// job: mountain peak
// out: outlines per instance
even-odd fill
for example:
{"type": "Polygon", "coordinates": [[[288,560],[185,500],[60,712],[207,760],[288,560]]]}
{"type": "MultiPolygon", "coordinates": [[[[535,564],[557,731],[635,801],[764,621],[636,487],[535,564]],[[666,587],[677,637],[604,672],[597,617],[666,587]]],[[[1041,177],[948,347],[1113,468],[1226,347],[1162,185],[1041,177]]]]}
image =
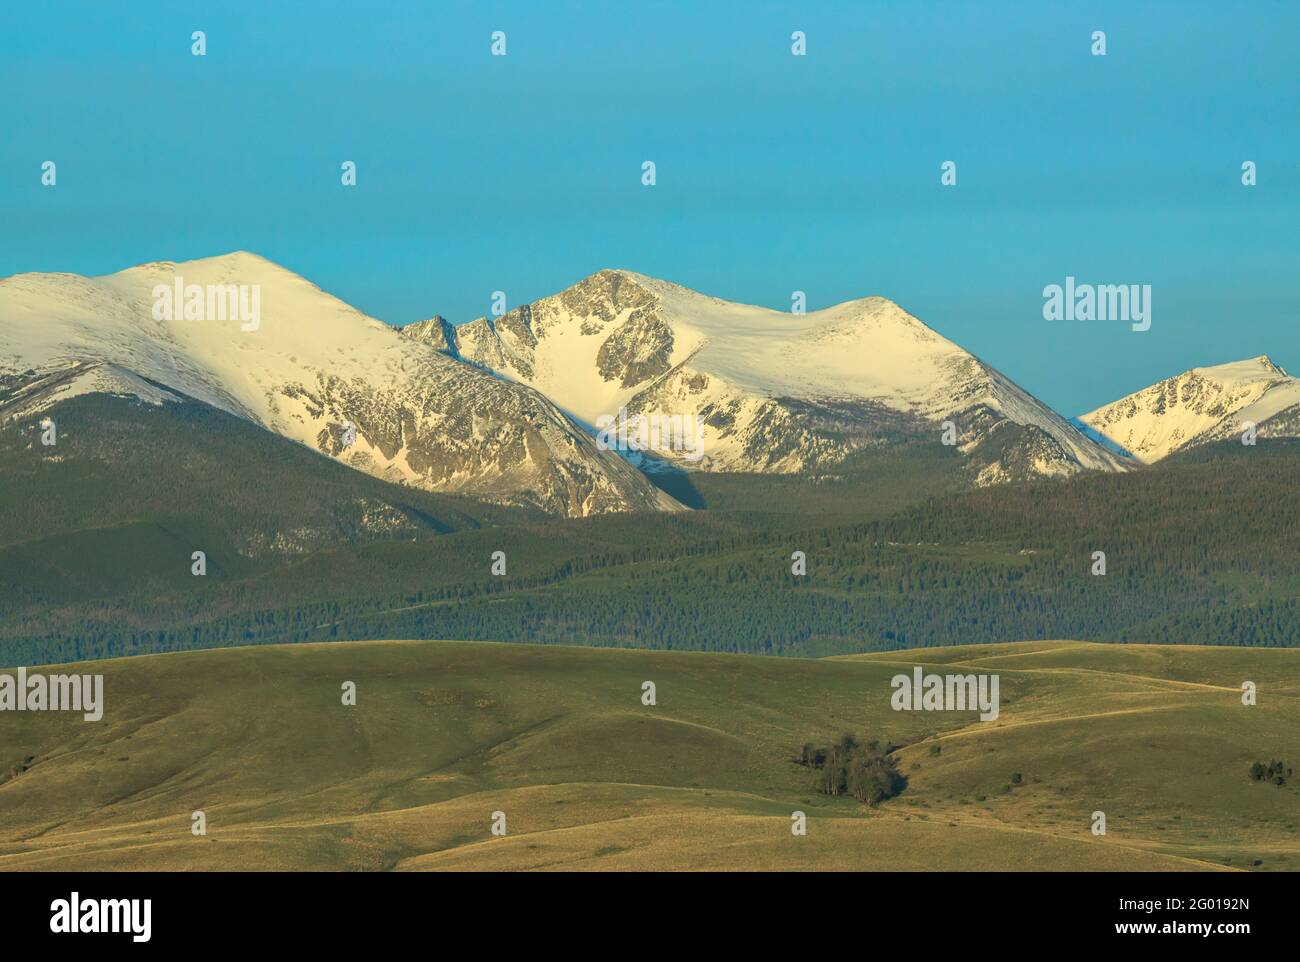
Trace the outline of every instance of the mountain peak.
{"type": "Polygon", "coordinates": [[[440,315],[435,315],[429,319],[413,322],[400,328],[400,333],[404,336],[429,344],[433,349],[453,357],[457,357],[455,326],[440,315]]]}
{"type": "Polygon", "coordinates": [[[128,278],[144,275],[167,274],[194,278],[197,283],[207,276],[236,279],[246,278],[259,282],[275,278],[284,279],[301,279],[301,275],[261,255],[246,250],[238,250],[224,254],[184,261],[152,261],[133,266],[108,276],[128,278]]]}
{"type": "Polygon", "coordinates": [[[609,297],[612,302],[629,301],[655,295],[674,294],[702,298],[707,296],[684,286],[630,270],[618,268],[602,268],[580,281],[568,290],[589,293],[599,292],[609,297]]]}
{"type": "Polygon", "coordinates": [[[1281,366],[1277,364],[1266,354],[1262,354],[1250,360],[1264,370],[1272,374],[1285,377],[1289,376],[1281,366]]]}
{"type": "Polygon", "coordinates": [[[1252,358],[1211,366],[1193,368],[1158,382],[1081,417],[1086,424],[1149,463],[1161,459],[1182,448],[1223,440],[1240,432],[1245,423],[1256,425],[1261,436],[1294,436],[1296,423],[1300,422],[1300,383],[1264,354],[1252,358]]]}
{"type": "Polygon", "coordinates": [[[275,268],[284,271],[288,269],[264,256],[251,251],[241,249],[207,258],[197,259],[189,263],[197,263],[228,264],[241,267],[251,266],[275,268]]]}
{"type": "Polygon", "coordinates": [[[1194,368],[1185,374],[1196,374],[1209,377],[1224,383],[1253,383],[1262,380],[1270,380],[1289,377],[1286,371],[1266,354],[1262,354],[1255,357],[1212,366],[1194,368]]]}

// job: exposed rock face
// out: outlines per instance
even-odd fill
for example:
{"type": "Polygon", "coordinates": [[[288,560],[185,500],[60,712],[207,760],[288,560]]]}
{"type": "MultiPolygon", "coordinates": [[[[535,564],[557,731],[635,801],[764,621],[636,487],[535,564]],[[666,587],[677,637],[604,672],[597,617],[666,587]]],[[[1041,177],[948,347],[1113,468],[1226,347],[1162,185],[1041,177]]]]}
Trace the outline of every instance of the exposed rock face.
{"type": "Polygon", "coordinates": [[[401,333],[416,340],[427,344],[434,349],[449,356],[455,356],[455,335],[454,326],[439,314],[430,319],[409,324],[401,329],[401,333]]]}

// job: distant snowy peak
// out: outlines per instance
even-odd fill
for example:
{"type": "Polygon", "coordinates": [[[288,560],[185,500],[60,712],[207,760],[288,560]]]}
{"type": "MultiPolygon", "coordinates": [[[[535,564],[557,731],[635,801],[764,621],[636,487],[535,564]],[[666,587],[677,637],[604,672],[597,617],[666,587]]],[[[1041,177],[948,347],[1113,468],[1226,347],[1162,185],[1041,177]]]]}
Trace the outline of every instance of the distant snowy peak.
{"type": "MultiPolygon", "coordinates": [[[[449,332],[450,354],[537,389],[582,422],[595,426],[625,410],[632,415],[696,418],[703,428],[703,455],[696,462],[693,451],[656,450],[659,455],[688,467],[728,471],[795,472],[834,465],[857,452],[902,436],[940,438],[944,421],[953,421],[961,449],[969,455],[983,483],[1028,476],[1071,474],[1083,469],[1121,470],[1131,462],[1081,433],[1014,383],[886,298],[868,297],[800,315],[729,302],[630,271],[602,270],[560,293],[514,309],[495,319],[481,318],[449,332]]],[[[432,328],[411,326],[408,336],[429,337],[432,328]]]]}
{"type": "Polygon", "coordinates": [[[1258,437],[1300,437],[1300,379],[1294,378],[1264,354],[1254,358],[1210,367],[1195,368],[1164,380],[1082,416],[1081,420],[1146,463],[1156,462],[1179,449],[1241,435],[1253,424],[1258,437]]]}
{"type": "Polygon", "coordinates": [[[676,510],[681,508],[620,458],[599,448],[592,438],[537,392],[486,374],[359,311],[296,274],[257,255],[241,252],[183,263],[155,262],[96,279],[67,274],[20,274],[0,281],[0,422],[30,415],[79,393],[131,394],[153,403],[185,397],[217,407],[386,480],[577,516],[628,510],[676,510]]]}

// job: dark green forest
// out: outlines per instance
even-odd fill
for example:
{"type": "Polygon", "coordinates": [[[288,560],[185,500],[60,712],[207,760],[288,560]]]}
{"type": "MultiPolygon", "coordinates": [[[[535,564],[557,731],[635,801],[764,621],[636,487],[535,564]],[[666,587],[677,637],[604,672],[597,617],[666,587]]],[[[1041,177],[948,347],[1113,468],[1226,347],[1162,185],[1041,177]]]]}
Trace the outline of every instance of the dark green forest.
{"type": "Polygon", "coordinates": [[[58,407],[63,432],[56,450],[41,448],[34,425],[0,431],[0,664],[17,665],[215,646],[376,638],[439,638],[804,655],[1045,638],[1290,647],[1300,634],[1299,444],[1283,440],[1208,447],[1129,474],[1103,474],[968,490],[953,456],[922,446],[902,449],[818,478],[693,475],[671,479],[700,508],[678,515],[622,515],[563,522],[514,508],[428,494],[362,476],[315,453],[201,405],[149,406],[112,398],[79,398],[58,407]],[[207,576],[191,575],[191,551],[207,554],[207,576]],[[494,551],[506,552],[506,576],[490,573],[494,551]],[[806,556],[806,574],[791,573],[796,550],[806,556]],[[1097,551],[1105,553],[1105,575],[1092,574],[1097,551]]]}

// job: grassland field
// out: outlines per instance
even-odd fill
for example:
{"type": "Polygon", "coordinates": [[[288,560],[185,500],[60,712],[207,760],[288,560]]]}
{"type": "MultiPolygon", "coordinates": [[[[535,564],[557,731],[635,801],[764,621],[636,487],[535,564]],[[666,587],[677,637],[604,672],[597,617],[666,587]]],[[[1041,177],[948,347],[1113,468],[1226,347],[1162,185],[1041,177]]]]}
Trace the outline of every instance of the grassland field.
{"type": "Polygon", "coordinates": [[[0,869],[9,870],[947,870],[1300,870],[1300,780],[1280,786],[1250,779],[1253,761],[1300,761],[1300,651],[1046,641],[927,649],[820,659],[439,641],[373,641],[206,650],[82,663],[74,670],[105,675],[105,712],[97,723],[70,712],[0,712],[0,869]],[[893,743],[908,784],[902,794],[875,807],[817,794],[793,756],[804,741],[830,741],[844,731],[893,743]],[[892,711],[890,678],[916,665],[931,671],[991,672],[1000,676],[1001,710],[996,721],[980,722],[976,712],[892,711]],[[807,836],[791,834],[791,813],[807,813],[807,836]],[[1242,705],[1241,684],[1258,685],[1258,704],[1242,705]],[[642,705],[642,682],[655,682],[657,705],[642,705]],[[340,686],[355,681],[358,703],[344,706],[340,686]],[[195,810],[206,814],[206,836],[190,832],[195,810]],[[492,815],[506,814],[507,835],[492,835],[492,815]],[[1106,835],[1091,832],[1095,811],[1106,813],[1106,835]]]}

